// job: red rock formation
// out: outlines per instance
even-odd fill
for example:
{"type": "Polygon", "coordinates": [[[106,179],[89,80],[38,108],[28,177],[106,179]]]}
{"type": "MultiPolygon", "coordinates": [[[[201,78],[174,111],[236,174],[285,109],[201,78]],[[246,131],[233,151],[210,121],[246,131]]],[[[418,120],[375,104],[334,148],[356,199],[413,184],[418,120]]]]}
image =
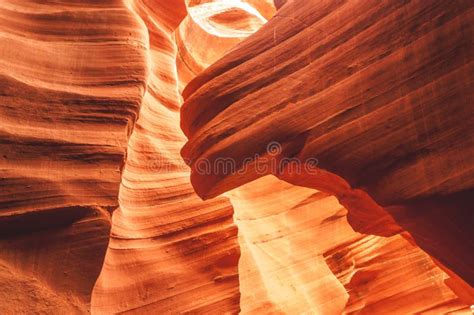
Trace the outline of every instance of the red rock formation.
{"type": "Polygon", "coordinates": [[[246,2],[231,1],[227,2],[223,1],[210,1],[202,3],[195,1],[191,1],[186,18],[182,21],[174,36],[177,44],[177,65],[179,76],[179,87],[181,92],[186,84],[210,65],[216,61],[237,44],[262,26],[273,13],[275,7],[264,1],[250,1],[251,5],[246,2]],[[254,3],[257,4],[260,11],[253,7],[254,3]]]}
{"type": "Polygon", "coordinates": [[[286,313],[301,313],[307,311],[318,313],[339,314],[345,311],[349,313],[360,311],[372,313],[412,313],[430,310],[435,313],[464,309],[464,304],[443,282],[448,276],[432,262],[428,255],[399,235],[387,238],[355,233],[346,220],[346,211],[335,198],[313,190],[290,185],[273,177],[267,176],[233,191],[230,196],[235,209],[242,255],[239,264],[240,285],[242,294],[241,305],[243,313],[255,313],[270,309],[286,313]]]}
{"type": "Polygon", "coordinates": [[[138,111],[145,84],[145,70],[141,65],[145,55],[143,35],[136,20],[121,1],[85,1],[81,2],[57,1],[52,5],[36,1],[5,1],[0,2],[0,226],[0,288],[1,293],[0,314],[14,314],[31,312],[64,313],[87,310],[93,286],[100,271],[108,241],[110,224],[108,211],[117,206],[117,196],[128,138],[138,111]]]}
{"type": "MultiPolygon", "coordinates": [[[[180,104],[179,83],[184,85],[194,71],[201,71],[219,55],[243,39],[242,33],[235,36],[226,28],[225,36],[219,33],[224,30],[215,26],[216,33],[206,33],[202,23],[209,27],[209,21],[215,14],[203,13],[197,17],[203,4],[188,8],[190,15],[182,21],[186,13],[183,2],[180,11],[176,2],[161,2],[162,7],[155,9],[153,2],[134,1],[130,9],[138,14],[145,23],[143,30],[149,34],[149,61],[150,74],[139,117],[129,142],[127,161],[124,171],[119,196],[120,207],[113,214],[111,239],[102,272],[94,290],[91,309],[96,313],[107,314],[128,311],[140,313],[180,313],[239,312],[239,288],[237,264],[240,254],[237,238],[237,230],[232,220],[233,208],[225,197],[204,202],[195,193],[189,181],[189,168],[181,161],[180,150],[186,139],[179,127],[179,110],[180,104]],[[197,46],[200,41],[219,49],[206,51],[197,46]]],[[[213,3],[208,3],[203,9],[213,9],[213,3]]]]}
{"type": "MultiPolygon", "coordinates": [[[[403,230],[409,231],[406,238],[437,259],[429,264],[437,273],[454,271],[469,284],[473,284],[472,211],[473,161],[473,116],[469,102],[472,98],[472,45],[473,5],[471,1],[446,2],[433,1],[362,3],[355,1],[322,1],[317,3],[290,1],[258,32],[210,67],[189,84],[184,91],[185,103],[181,111],[181,125],[189,140],[181,152],[192,168],[191,180],[198,194],[206,200],[268,174],[273,174],[290,183],[334,194],[349,211],[348,220],[358,232],[383,236],[395,235],[403,230]],[[204,175],[199,169],[201,160],[213,165],[223,158],[233,160],[239,172],[213,172],[204,175]],[[259,171],[257,167],[264,159],[273,163],[289,157],[295,159],[303,171],[292,169],[295,165],[259,171]],[[269,156],[266,148],[273,141],[282,145],[278,156],[269,156]],[[305,161],[317,158],[319,167],[305,172],[305,161]],[[245,160],[260,154],[260,159],[245,160]]],[[[472,288],[452,274],[459,283],[451,287],[467,304],[473,301],[472,288]],[[465,288],[463,294],[455,287],[465,288]]],[[[364,282],[376,282],[373,271],[361,276],[364,282]]],[[[362,281],[355,278],[346,289],[351,290],[362,281]]],[[[420,311],[427,308],[421,304],[410,309],[420,311]]],[[[354,301],[350,299],[347,311],[351,311],[354,301]]],[[[365,305],[364,311],[379,309],[365,305]]],[[[411,267],[415,273],[421,272],[416,265],[411,267]]],[[[406,246],[400,246],[399,255],[406,250],[406,246]]]]}
{"type": "Polygon", "coordinates": [[[78,314],[149,313],[166,314],[187,313],[363,313],[432,313],[467,312],[467,305],[474,303],[472,257],[472,155],[472,55],[473,1],[384,1],[373,3],[356,1],[188,0],[23,1],[7,0],[0,2],[0,314],[45,313],[78,314]],[[218,167],[202,173],[199,161],[218,167]],[[229,161],[244,172],[225,172],[229,161]]]}
{"type": "MultiPolygon", "coordinates": [[[[2,119],[2,202],[5,206],[0,214],[2,261],[1,284],[19,294],[18,303],[2,303],[4,313],[25,311],[37,299],[45,302],[33,310],[44,312],[85,312],[89,307],[92,288],[101,268],[110,227],[108,210],[115,209],[110,246],[92,301],[92,312],[103,313],[130,310],[179,311],[223,308],[228,311],[240,309],[237,267],[239,254],[236,229],[232,222],[232,208],[225,198],[203,203],[195,194],[189,182],[189,172],[178,152],[186,140],[178,126],[180,100],[175,62],[177,56],[173,33],[187,13],[184,2],[139,1],[128,3],[109,1],[98,4],[93,1],[72,2],[64,1],[41,5],[34,2],[12,2],[2,3],[2,62],[4,66],[1,101],[2,119]],[[122,179],[120,173],[127,150],[127,160],[122,179]],[[139,108],[141,117],[134,127],[139,108]],[[37,55],[25,54],[33,49],[37,55]],[[63,266],[55,268],[59,260],[63,266]]],[[[201,59],[206,66],[261,25],[252,21],[252,15],[241,9],[237,16],[230,10],[208,15],[197,21],[209,23],[212,18],[214,27],[232,33],[232,24],[244,29],[228,39],[201,32],[214,45],[224,45],[209,59],[201,59]],[[234,21],[226,21],[228,12],[234,21]]],[[[188,29],[193,35],[203,25],[195,23],[188,29]]],[[[186,56],[194,60],[199,57],[196,50],[186,56]]],[[[265,4],[265,14],[271,14],[271,4],[265,4]]],[[[195,48],[188,33],[182,37],[195,48]]],[[[243,8],[259,14],[251,5],[243,8]]],[[[185,84],[187,80],[183,75],[180,82],[185,84]]]]}

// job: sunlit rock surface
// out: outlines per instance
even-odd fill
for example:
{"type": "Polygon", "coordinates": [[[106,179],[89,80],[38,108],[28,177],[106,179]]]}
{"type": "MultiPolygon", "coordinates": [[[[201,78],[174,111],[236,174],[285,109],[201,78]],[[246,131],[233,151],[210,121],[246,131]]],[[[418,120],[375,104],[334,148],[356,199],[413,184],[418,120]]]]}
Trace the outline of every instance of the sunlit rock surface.
{"type": "MultiPolygon", "coordinates": [[[[317,2],[289,1],[256,33],[190,82],[183,92],[185,102],[181,110],[181,125],[189,140],[181,152],[192,168],[191,181],[198,194],[207,199],[234,189],[239,193],[241,186],[266,174],[272,174],[291,184],[319,190],[334,195],[348,211],[347,220],[358,233],[392,238],[404,235],[390,255],[402,256],[413,247],[413,256],[426,261],[440,280],[449,273],[448,287],[441,281],[430,290],[456,291],[465,307],[472,303],[473,267],[472,201],[473,169],[473,112],[471,107],[474,51],[472,45],[473,3],[469,1],[447,3],[443,1],[389,1],[374,3],[361,3],[357,1],[321,1],[317,2]],[[247,163],[246,159],[257,155],[274,162],[290,156],[304,166],[308,159],[317,159],[317,168],[311,172],[294,170],[292,165],[262,172],[257,169],[259,158],[247,163]],[[213,165],[224,158],[233,160],[239,172],[201,172],[199,168],[203,160],[213,165]],[[282,147],[277,156],[268,156],[267,147],[273,141],[282,147]]],[[[425,310],[431,302],[420,303],[419,299],[396,299],[393,292],[386,296],[365,294],[350,298],[345,311],[389,309],[406,302],[408,312],[425,310]]],[[[364,282],[371,289],[390,279],[371,272],[351,274],[353,280],[339,279],[349,293],[364,282]]],[[[403,273],[422,274],[415,258],[404,262],[403,273]]],[[[436,301],[451,305],[451,297],[445,296],[436,301]]],[[[408,286],[395,294],[398,298],[408,290],[408,286]]]]}
{"type": "Polygon", "coordinates": [[[106,314],[129,311],[140,313],[182,313],[186,312],[211,313],[239,312],[240,306],[238,263],[240,253],[236,227],[232,220],[233,209],[227,198],[222,197],[203,202],[195,193],[189,181],[190,171],[180,156],[180,151],[186,140],[179,126],[179,110],[181,102],[179,91],[180,84],[184,86],[191,77],[202,70],[266,21],[256,10],[248,4],[238,6],[221,2],[209,2],[187,7],[184,2],[161,1],[159,7],[152,1],[136,1],[130,3],[130,8],[144,23],[143,32],[149,36],[148,58],[142,66],[149,69],[147,90],[143,98],[140,115],[128,144],[127,160],[118,197],[120,206],[113,214],[111,239],[102,272],[94,289],[92,308],[93,312],[106,314]],[[212,19],[220,14],[230,14],[239,9],[235,30],[217,20],[211,25],[212,19]],[[198,68],[188,67],[196,63],[198,68]]]}
{"type": "Polygon", "coordinates": [[[438,313],[466,310],[466,301],[459,298],[444,282],[449,277],[419,248],[400,235],[384,237],[356,233],[347,221],[347,210],[340,205],[336,198],[315,190],[291,185],[268,175],[229,193],[235,212],[235,221],[239,229],[239,241],[241,248],[241,258],[239,264],[240,287],[242,292],[241,305],[242,313],[262,313],[271,312],[291,314],[309,313],[326,314],[356,313],[379,314],[393,313],[408,314],[427,312],[438,313]]]}
{"type": "Polygon", "coordinates": [[[473,1],[361,1],[181,0],[7,0],[0,2],[0,314],[225,314],[342,314],[470,313],[469,305],[474,303],[472,211],[473,152],[472,77],[473,1]],[[240,168],[244,159],[257,156],[243,172],[222,173],[220,168],[205,173],[197,171],[199,159],[212,164],[223,158],[240,168]],[[257,162],[278,163],[287,156],[298,161],[262,172],[257,162]]]}

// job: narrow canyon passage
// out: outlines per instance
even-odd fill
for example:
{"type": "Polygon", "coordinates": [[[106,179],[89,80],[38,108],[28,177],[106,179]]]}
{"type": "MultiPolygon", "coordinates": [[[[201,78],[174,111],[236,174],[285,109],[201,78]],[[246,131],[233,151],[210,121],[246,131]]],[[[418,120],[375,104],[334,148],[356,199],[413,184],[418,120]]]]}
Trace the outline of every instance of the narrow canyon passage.
{"type": "Polygon", "coordinates": [[[353,1],[327,1],[317,2],[288,1],[265,26],[190,82],[183,92],[185,102],[181,109],[181,126],[189,140],[181,152],[192,168],[191,180],[198,195],[206,199],[228,194],[234,207],[242,254],[239,264],[242,310],[250,312],[269,308],[275,312],[294,313],[374,313],[467,312],[474,299],[472,258],[472,179],[474,144],[471,138],[473,113],[468,104],[472,96],[472,2],[407,2],[383,1],[375,5],[353,1]],[[311,158],[319,163],[313,173],[292,170],[291,166],[261,172],[259,158],[266,162],[291,158],[300,166],[311,158]],[[202,160],[214,165],[223,159],[231,159],[239,172],[215,171],[205,175],[200,169],[202,160]],[[255,293],[255,280],[244,276],[258,275],[262,290],[255,293]],[[276,157],[268,148],[272,142],[281,146],[276,157]],[[270,174],[298,187],[282,183],[270,174]],[[334,195],[342,205],[323,193],[334,195]],[[448,166],[458,164],[457,172],[448,166]]]}
{"type": "Polygon", "coordinates": [[[130,2],[130,9],[144,22],[143,31],[149,36],[148,59],[144,66],[149,69],[147,89],[143,99],[139,117],[128,145],[127,158],[119,194],[119,207],[113,214],[111,237],[102,272],[94,289],[92,300],[92,312],[106,314],[129,311],[165,313],[239,311],[239,296],[237,263],[239,255],[236,229],[232,221],[232,208],[226,197],[204,202],[197,196],[189,182],[189,171],[180,156],[180,149],[186,140],[179,127],[179,115],[180,99],[176,66],[177,49],[172,34],[186,14],[185,2],[162,2],[162,7],[155,7],[144,1],[130,2]]]}
{"type": "Polygon", "coordinates": [[[91,308],[93,312],[107,314],[127,311],[169,313],[199,312],[204,313],[238,312],[240,308],[238,262],[240,254],[236,228],[232,220],[233,208],[225,196],[204,202],[196,195],[189,181],[189,168],[181,158],[180,151],[186,140],[179,126],[179,110],[181,103],[180,89],[199,72],[252,32],[267,20],[248,4],[222,6],[223,2],[210,2],[190,7],[188,17],[185,2],[161,2],[160,7],[144,1],[132,1],[129,7],[144,24],[143,31],[149,36],[148,61],[144,66],[148,68],[147,89],[142,102],[139,116],[128,144],[127,157],[119,193],[119,207],[113,214],[111,238],[102,271],[94,289],[91,308]],[[210,24],[211,18],[234,9],[234,19],[244,25],[235,29],[220,23],[210,24]],[[248,25],[252,26],[251,30],[238,31],[248,25]]]}
{"type": "Polygon", "coordinates": [[[474,300],[473,172],[474,168],[473,57],[474,2],[470,0],[393,1],[305,0],[7,0],[0,2],[0,298],[1,314],[470,314],[474,300]]]}

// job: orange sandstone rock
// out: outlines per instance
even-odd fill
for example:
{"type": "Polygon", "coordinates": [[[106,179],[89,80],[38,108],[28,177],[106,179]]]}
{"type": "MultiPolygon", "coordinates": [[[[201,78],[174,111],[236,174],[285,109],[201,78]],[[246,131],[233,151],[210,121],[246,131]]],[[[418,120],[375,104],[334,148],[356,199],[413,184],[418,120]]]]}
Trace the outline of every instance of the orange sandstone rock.
{"type": "Polygon", "coordinates": [[[131,314],[210,314],[233,313],[253,314],[430,313],[468,313],[474,297],[472,214],[473,152],[472,77],[474,4],[471,0],[447,1],[422,1],[184,0],[25,1],[5,0],[0,3],[0,313],[131,314]],[[203,173],[200,162],[212,167],[203,173]]]}

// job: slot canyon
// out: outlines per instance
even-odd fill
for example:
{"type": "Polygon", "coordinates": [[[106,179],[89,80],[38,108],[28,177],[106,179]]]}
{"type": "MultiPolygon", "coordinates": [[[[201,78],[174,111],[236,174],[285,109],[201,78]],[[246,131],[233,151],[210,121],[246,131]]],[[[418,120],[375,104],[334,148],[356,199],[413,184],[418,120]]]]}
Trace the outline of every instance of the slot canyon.
{"type": "Polygon", "coordinates": [[[474,0],[18,0],[0,0],[0,314],[474,314],[474,0]]]}

